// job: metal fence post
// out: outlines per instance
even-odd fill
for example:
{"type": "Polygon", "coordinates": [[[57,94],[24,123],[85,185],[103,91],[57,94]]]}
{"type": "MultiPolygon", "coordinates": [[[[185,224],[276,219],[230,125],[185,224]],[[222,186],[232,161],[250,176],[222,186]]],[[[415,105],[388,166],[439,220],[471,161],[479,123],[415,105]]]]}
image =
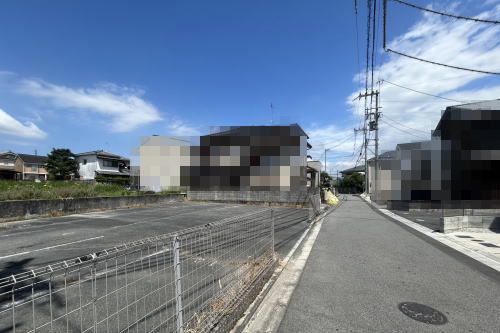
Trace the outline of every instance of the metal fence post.
{"type": "Polygon", "coordinates": [[[272,251],[273,257],[274,259],[275,245],[275,239],[274,235],[275,223],[274,209],[271,208],[271,233],[272,247],[272,251]]]}
{"type": "Polygon", "coordinates": [[[176,315],[177,333],[184,333],[183,322],[182,294],[181,279],[181,273],[180,250],[180,244],[179,239],[176,235],[173,240],[172,245],[174,256],[174,265],[175,287],[175,297],[176,315]]]}

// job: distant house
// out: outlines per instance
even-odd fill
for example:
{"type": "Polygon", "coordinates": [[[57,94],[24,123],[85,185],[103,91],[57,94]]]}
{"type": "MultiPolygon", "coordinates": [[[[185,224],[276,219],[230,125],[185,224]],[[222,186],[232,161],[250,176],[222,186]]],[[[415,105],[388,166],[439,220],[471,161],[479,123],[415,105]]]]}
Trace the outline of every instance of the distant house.
{"type": "Polygon", "coordinates": [[[27,180],[34,181],[36,180],[43,181],[47,180],[48,174],[46,169],[47,157],[43,156],[26,154],[19,154],[12,152],[7,152],[3,153],[0,153],[0,180],[27,180]]]}
{"type": "Polygon", "coordinates": [[[320,176],[322,164],[320,161],[307,161],[307,187],[312,188],[319,187],[320,185],[320,176]]]}
{"type": "Polygon", "coordinates": [[[363,173],[364,175],[365,170],[365,166],[363,165],[359,165],[354,167],[340,171],[343,177],[351,175],[355,173],[363,173]]]}
{"type": "Polygon", "coordinates": [[[122,156],[101,150],[97,150],[78,154],[75,154],[76,160],[79,164],[79,170],[80,180],[93,180],[98,175],[109,177],[130,177],[130,160],[122,156]]]}

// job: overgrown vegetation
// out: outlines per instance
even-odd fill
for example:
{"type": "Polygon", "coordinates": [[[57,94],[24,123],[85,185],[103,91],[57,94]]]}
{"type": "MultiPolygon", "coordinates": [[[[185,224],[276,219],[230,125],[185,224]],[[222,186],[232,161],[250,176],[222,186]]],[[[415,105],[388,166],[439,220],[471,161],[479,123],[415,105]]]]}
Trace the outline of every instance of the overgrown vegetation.
{"type": "Polygon", "coordinates": [[[364,176],[359,173],[353,173],[352,175],[346,176],[340,181],[338,185],[339,189],[342,189],[341,193],[343,193],[347,190],[351,193],[362,193],[364,190],[365,183],[364,182],[364,176]]]}
{"type": "Polygon", "coordinates": [[[127,177],[109,177],[101,175],[96,175],[95,178],[96,182],[100,183],[109,184],[114,184],[118,185],[125,186],[129,185],[130,181],[131,180],[127,177]]]}
{"type": "MultiPolygon", "coordinates": [[[[66,198],[98,197],[101,196],[124,196],[150,194],[154,194],[154,192],[145,192],[134,190],[130,190],[118,184],[82,184],[71,182],[55,181],[51,181],[39,183],[35,182],[5,181],[0,181],[0,201],[9,200],[49,199],[66,198]]],[[[179,192],[164,191],[156,194],[178,193],[179,192]]]]}

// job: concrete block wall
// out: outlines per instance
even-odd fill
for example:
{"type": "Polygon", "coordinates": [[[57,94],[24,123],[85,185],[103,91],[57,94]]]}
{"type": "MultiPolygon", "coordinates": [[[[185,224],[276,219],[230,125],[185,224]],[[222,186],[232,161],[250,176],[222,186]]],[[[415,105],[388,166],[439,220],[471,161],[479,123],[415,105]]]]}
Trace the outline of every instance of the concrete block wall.
{"type": "Polygon", "coordinates": [[[461,231],[481,231],[488,230],[495,231],[500,230],[500,217],[492,216],[470,216],[466,215],[464,216],[442,217],[440,220],[440,231],[444,233],[456,232],[461,231]]]}
{"type": "Polygon", "coordinates": [[[76,213],[89,211],[141,206],[149,204],[157,204],[175,201],[181,201],[185,199],[185,194],[169,194],[165,195],[152,195],[134,196],[112,197],[73,198],[46,200],[24,200],[0,201],[0,221],[29,218],[38,216],[49,215],[60,213],[76,213]]]}
{"type": "Polygon", "coordinates": [[[188,191],[186,199],[196,201],[211,201],[234,202],[247,202],[274,203],[293,204],[302,205],[307,204],[310,197],[310,193],[305,191],[304,192],[294,191],[188,191]]]}

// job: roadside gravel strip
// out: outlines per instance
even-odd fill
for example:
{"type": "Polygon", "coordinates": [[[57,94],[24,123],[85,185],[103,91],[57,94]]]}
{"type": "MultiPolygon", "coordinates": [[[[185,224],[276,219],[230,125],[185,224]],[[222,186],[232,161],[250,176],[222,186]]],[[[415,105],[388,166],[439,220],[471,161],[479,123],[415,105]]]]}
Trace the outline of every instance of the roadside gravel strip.
{"type": "MultiPolygon", "coordinates": [[[[376,209],[385,215],[397,221],[414,230],[419,232],[473,259],[499,272],[500,272],[500,262],[497,257],[485,251],[467,245],[466,243],[446,234],[438,233],[426,227],[420,225],[396,214],[386,209],[382,209],[371,205],[373,209],[376,209]]],[[[370,200],[363,196],[359,196],[362,198],[370,205],[370,200]]]]}
{"type": "Polygon", "coordinates": [[[318,216],[304,232],[284,259],[279,262],[278,266],[270,279],[239,321],[237,323],[231,332],[234,333],[240,333],[271,332],[277,329],[286,311],[287,305],[294,291],[317,236],[321,228],[324,218],[342,204],[342,200],[337,207],[331,207],[318,216]],[[300,251],[296,253],[299,248],[300,246],[300,251]]]}

